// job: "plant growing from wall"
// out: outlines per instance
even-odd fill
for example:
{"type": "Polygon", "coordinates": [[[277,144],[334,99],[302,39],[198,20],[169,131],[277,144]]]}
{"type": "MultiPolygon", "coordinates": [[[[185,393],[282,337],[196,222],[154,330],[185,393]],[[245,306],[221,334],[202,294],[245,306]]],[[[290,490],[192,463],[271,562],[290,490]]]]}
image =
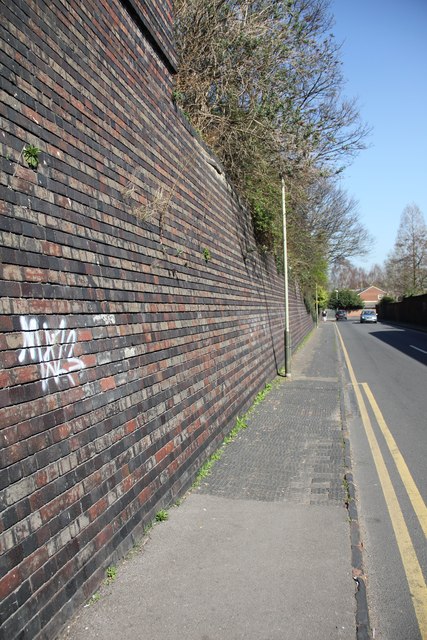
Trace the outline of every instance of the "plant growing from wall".
{"type": "Polygon", "coordinates": [[[39,162],[39,158],[41,151],[39,148],[33,145],[27,145],[23,150],[23,156],[25,161],[30,168],[34,170],[37,170],[39,162]]]}
{"type": "MultiPolygon", "coordinates": [[[[38,167],[41,150],[34,145],[28,144],[24,144],[15,165],[15,168],[13,173],[12,178],[14,178],[20,165],[21,157],[23,157],[28,166],[35,171],[38,167]]],[[[6,159],[11,160],[9,153],[6,159]]],[[[9,184],[8,187],[10,189],[13,187],[9,184]]]]}
{"type": "Polygon", "coordinates": [[[211,259],[212,257],[209,249],[208,248],[204,248],[202,253],[205,261],[207,264],[211,259]]]}
{"type": "Polygon", "coordinates": [[[175,178],[170,186],[165,184],[160,185],[154,192],[151,199],[141,203],[142,196],[138,192],[137,188],[142,176],[142,170],[138,168],[133,171],[129,180],[121,192],[125,202],[131,205],[131,213],[141,220],[148,221],[158,218],[160,243],[163,242],[164,219],[169,211],[172,199],[177,193],[179,185],[183,178],[184,174],[192,161],[192,157],[187,155],[184,160],[178,164],[178,170],[175,178]]]}

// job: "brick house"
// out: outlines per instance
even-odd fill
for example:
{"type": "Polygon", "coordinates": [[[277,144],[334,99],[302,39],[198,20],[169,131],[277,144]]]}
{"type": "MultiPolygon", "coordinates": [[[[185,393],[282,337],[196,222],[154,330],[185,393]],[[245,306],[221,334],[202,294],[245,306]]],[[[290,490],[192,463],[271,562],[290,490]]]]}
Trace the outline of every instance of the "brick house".
{"type": "MultiPolygon", "coordinates": [[[[366,309],[375,309],[376,306],[385,295],[387,295],[387,292],[373,285],[361,290],[356,290],[356,291],[364,303],[366,309]]],[[[348,317],[353,319],[358,318],[360,314],[360,310],[356,310],[348,313],[348,317]]]]}
{"type": "Polygon", "coordinates": [[[365,308],[372,309],[376,307],[376,306],[387,293],[387,292],[373,285],[372,285],[367,288],[357,292],[362,300],[363,300],[365,304],[365,308]]]}

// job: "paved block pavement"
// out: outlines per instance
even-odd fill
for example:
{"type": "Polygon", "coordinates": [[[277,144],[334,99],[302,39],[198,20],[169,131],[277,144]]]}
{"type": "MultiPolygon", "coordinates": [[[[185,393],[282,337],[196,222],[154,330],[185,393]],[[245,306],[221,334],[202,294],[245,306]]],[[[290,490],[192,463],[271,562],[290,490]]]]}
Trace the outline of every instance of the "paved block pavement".
{"type": "Polygon", "coordinates": [[[292,360],[292,379],[280,379],[266,398],[251,414],[248,425],[226,449],[210,474],[197,489],[191,491],[181,505],[170,510],[168,521],[155,525],[141,549],[118,567],[118,576],[114,583],[101,589],[99,602],[82,608],[60,637],[69,640],[111,639],[188,640],[347,640],[356,638],[356,614],[355,583],[352,577],[350,532],[344,486],[344,459],[339,362],[334,323],[322,323],[292,360]]]}

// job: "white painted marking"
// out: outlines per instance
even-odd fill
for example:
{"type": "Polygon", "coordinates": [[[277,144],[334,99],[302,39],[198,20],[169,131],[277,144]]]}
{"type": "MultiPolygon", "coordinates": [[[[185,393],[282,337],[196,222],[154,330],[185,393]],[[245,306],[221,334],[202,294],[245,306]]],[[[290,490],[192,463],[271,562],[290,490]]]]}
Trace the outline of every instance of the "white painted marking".
{"type": "Polygon", "coordinates": [[[68,330],[66,326],[66,320],[62,318],[58,329],[50,329],[45,321],[40,325],[38,319],[21,316],[20,321],[23,339],[23,346],[18,355],[18,361],[22,364],[27,361],[31,361],[37,363],[39,367],[43,390],[47,392],[49,379],[53,379],[58,385],[62,376],[66,376],[72,385],[77,384],[71,374],[86,367],[82,361],[74,356],[74,349],[76,341],[76,333],[74,329],[68,330]]]}
{"type": "Polygon", "coordinates": [[[93,319],[94,323],[101,323],[107,325],[112,325],[116,324],[116,320],[114,315],[112,314],[101,314],[99,315],[93,316],[93,319]]]}
{"type": "Polygon", "coordinates": [[[427,351],[413,345],[409,345],[410,347],[415,349],[425,354],[427,354],[427,351]]]}

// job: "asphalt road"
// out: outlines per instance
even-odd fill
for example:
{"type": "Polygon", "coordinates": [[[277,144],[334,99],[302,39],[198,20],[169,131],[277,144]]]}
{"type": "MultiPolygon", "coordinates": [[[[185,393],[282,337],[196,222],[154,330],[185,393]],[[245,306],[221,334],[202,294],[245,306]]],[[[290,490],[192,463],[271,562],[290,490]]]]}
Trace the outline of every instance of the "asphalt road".
{"type": "Polygon", "coordinates": [[[367,576],[368,597],[371,625],[375,640],[427,640],[427,634],[427,513],[425,504],[427,500],[427,333],[385,324],[361,324],[357,321],[349,320],[336,324],[347,359],[348,381],[349,426],[354,476],[359,503],[358,507],[365,550],[365,572],[367,576]]]}

